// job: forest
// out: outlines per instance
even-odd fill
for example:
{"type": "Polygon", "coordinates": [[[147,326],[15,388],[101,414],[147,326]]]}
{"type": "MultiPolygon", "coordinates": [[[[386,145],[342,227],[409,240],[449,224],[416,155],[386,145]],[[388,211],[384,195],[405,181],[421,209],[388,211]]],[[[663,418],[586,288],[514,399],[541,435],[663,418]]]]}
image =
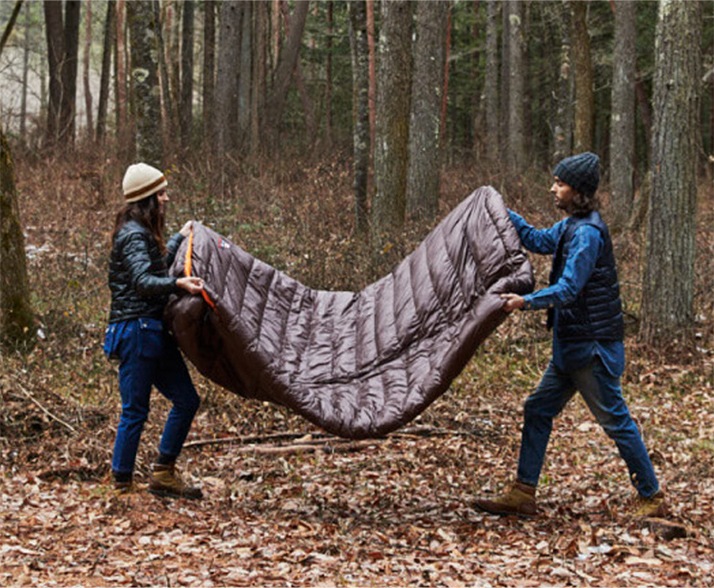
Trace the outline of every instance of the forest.
{"type": "MultiPolygon", "coordinates": [[[[714,444],[714,305],[711,296],[714,261],[714,2],[692,0],[3,0],[0,4],[0,579],[5,585],[360,586],[654,586],[710,586],[714,554],[714,444]],[[377,439],[351,440],[330,435],[280,405],[240,398],[188,366],[202,402],[179,460],[184,476],[202,487],[202,501],[159,498],[145,491],[123,495],[112,490],[112,450],[121,408],[116,365],[101,351],[111,302],[107,276],[114,218],[123,205],[122,177],[128,165],[141,160],[163,171],[168,183],[167,236],[190,220],[200,221],[257,258],[313,289],[357,292],[389,273],[460,203],[480,186],[491,186],[534,226],[546,227],[563,218],[549,191],[557,162],[584,150],[599,154],[601,213],[611,230],[624,310],[626,363],[622,390],[666,494],[668,515],[643,521],[629,516],[636,496],[616,448],[578,395],[556,419],[538,489],[539,514],[536,518],[495,517],[474,509],[474,498],[505,489],[515,476],[525,398],[535,389],[552,353],[545,312],[513,312],[485,341],[445,394],[405,427],[377,439]]],[[[135,477],[145,484],[170,403],[155,391],[137,458],[135,477]]],[[[530,253],[537,289],[548,285],[551,258],[530,253]]]]}

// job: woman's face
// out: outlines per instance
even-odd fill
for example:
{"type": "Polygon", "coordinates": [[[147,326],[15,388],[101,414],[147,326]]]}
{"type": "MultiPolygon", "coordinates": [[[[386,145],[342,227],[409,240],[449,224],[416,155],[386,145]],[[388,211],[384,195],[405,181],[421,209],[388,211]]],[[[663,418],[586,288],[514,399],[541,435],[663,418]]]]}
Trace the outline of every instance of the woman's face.
{"type": "Polygon", "coordinates": [[[156,193],[157,199],[159,206],[159,211],[162,216],[165,214],[165,206],[169,199],[166,189],[162,189],[156,193]]]}

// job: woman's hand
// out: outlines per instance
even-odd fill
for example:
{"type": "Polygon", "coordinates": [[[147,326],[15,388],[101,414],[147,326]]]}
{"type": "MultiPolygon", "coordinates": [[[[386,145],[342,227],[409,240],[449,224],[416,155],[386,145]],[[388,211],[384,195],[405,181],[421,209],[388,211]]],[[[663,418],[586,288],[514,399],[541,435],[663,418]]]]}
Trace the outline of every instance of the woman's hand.
{"type": "Polygon", "coordinates": [[[187,221],[184,225],[179,232],[184,238],[189,236],[190,233],[192,228],[193,221],[187,221]]]}
{"type": "Polygon", "coordinates": [[[182,277],[177,279],[176,284],[179,288],[186,290],[189,294],[199,294],[204,288],[204,283],[202,279],[194,276],[188,277],[182,277]]]}
{"type": "Polygon", "coordinates": [[[525,302],[524,298],[519,295],[512,293],[507,293],[499,295],[504,301],[503,309],[507,312],[511,312],[517,309],[521,309],[525,306],[525,302]]]}

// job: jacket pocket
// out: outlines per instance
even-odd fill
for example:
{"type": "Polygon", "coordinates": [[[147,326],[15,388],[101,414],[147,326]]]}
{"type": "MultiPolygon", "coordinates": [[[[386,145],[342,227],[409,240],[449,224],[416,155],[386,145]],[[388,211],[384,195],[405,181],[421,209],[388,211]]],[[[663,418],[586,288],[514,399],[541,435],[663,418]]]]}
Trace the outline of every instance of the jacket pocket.
{"type": "Polygon", "coordinates": [[[165,345],[165,334],[163,322],[158,319],[139,319],[139,326],[138,349],[140,357],[148,359],[157,359],[163,354],[165,345]]]}

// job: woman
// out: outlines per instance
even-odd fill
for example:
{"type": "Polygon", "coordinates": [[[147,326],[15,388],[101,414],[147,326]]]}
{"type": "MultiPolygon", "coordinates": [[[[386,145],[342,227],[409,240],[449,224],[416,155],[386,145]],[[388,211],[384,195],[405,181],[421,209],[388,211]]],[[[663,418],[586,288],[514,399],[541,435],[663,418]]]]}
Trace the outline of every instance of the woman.
{"type": "Polygon", "coordinates": [[[112,464],[115,489],[122,493],[133,489],[133,473],[140,437],[149,412],[152,384],[173,404],[165,425],[159,446],[159,452],[151,472],[149,491],[163,496],[201,498],[201,489],[186,485],[176,471],[175,464],[200,403],[186,366],[173,338],[167,333],[161,318],[169,295],[182,289],[191,294],[201,293],[203,281],[195,277],[170,277],[167,271],[181,242],[190,233],[191,223],[187,223],[165,243],[163,236],[165,206],[169,199],[166,190],[167,182],[162,172],[144,162],[128,166],[122,183],[125,205],[116,216],[109,270],[109,285],[111,292],[111,309],[103,350],[109,358],[119,359],[119,385],[123,409],[117,431],[112,464]]]}

